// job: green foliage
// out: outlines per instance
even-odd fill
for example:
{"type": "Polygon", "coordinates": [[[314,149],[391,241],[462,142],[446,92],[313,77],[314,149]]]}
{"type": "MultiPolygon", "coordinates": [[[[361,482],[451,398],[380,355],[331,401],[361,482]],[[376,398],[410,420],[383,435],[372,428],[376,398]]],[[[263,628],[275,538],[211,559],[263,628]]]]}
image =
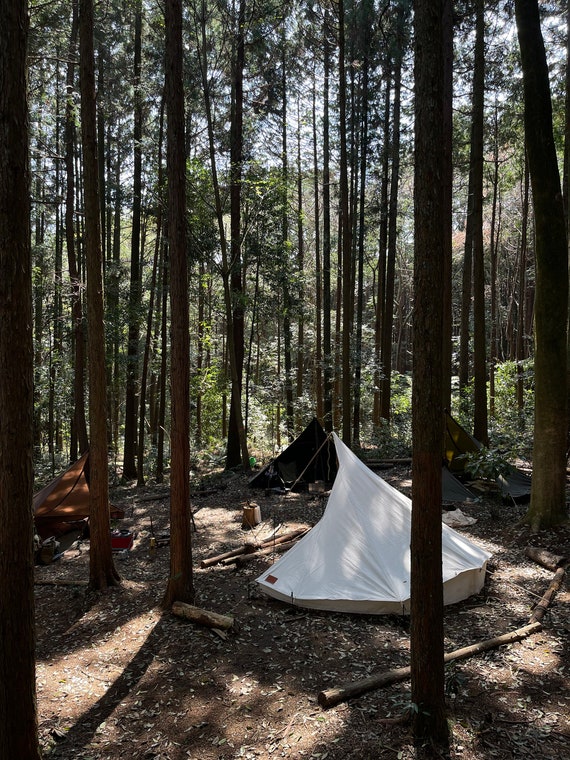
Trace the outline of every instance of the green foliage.
{"type": "Polygon", "coordinates": [[[465,459],[465,472],[472,478],[494,480],[500,475],[506,474],[510,467],[509,463],[497,449],[493,449],[482,447],[479,451],[467,453],[458,458],[465,459]]]}
{"type": "Polygon", "coordinates": [[[517,456],[527,458],[531,456],[534,413],[534,361],[530,359],[521,362],[509,361],[499,364],[495,369],[495,415],[490,421],[490,433],[494,446],[498,449],[508,453],[513,457],[517,456]],[[523,407],[519,408],[517,398],[517,382],[523,382],[523,407]]]}

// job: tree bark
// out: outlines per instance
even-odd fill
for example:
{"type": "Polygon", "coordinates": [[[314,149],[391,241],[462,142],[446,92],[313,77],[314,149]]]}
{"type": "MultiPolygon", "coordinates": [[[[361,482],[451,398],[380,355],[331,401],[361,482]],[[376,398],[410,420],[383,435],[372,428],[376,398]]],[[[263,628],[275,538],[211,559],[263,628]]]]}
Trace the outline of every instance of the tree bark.
{"type": "Polygon", "coordinates": [[[89,431],[90,437],[89,472],[90,534],[90,586],[95,589],[102,589],[117,584],[120,579],[113,562],[110,534],[107,437],[107,402],[102,264],[96,123],[95,81],[93,44],[94,22],[92,0],[80,0],[80,27],[81,132],[82,136],[85,219],[85,245],[87,276],[87,304],[89,383],[89,431]]]}
{"type": "Polygon", "coordinates": [[[568,272],[568,254],[563,203],[552,124],[552,109],[547,62],[541,30],[538,0],[516,0],[515,8],[523,73],[525,112],[525,133],[535,214],[536,240],[535,363],[535,405],[533,475],[530,506],[525,518],[533,530],[550,527],[564,521],[567,517],[565,498],[566,472],[567,396],[566,388],[567,368],[568,272]]]}
{"type": "Polygon", "coordinates": [[[323,342],[324,426],[327,432],[332,432],[333,426],[333,374],[331,324],[331,228],[330,165],[330,123],[329,114],[331,54],[331,48],[329,39],[331,22],[329,10],[325,7],[323,29],[323,64],[324,68],[323,77],[323,261],[322,266],[323,342]]]}
{"type": "Polygon", "coordinates": [[[30,237],[30,183],[28,145],[27,63],[28,9],[26,0],[16,0],[3,6],[2,22],[0,26],[0,70],[3,76],[0,91],[0,522],[0,719],[0,757],[40,760],[35,682],[35,647],[33,577],[33,528],[32,509],[33,487],[33,356],[32,333],[32,279],[30,237]]]}
{"type": "Polygon", "coordinates": [[[418,0],[415,5],[415,145],[414,208],[415,222],[413,350],[412,429],[411,622],[411,662],[412,702],[418,707],[414,719],[414,733],[417,738],[429,737],[436,745],[445,746],[449,741],[444,695],[443,601],[441,510],[441,434],[443,294],[444,267],[442,254],[445,233],[444,192],[445,149],[442,140],[434,140],[434,135],[444,134],[444,107],[443,0],[418,0]]]}
{"type": "Polygon", "coordinates": [[[163,602],[163,607],[170,607],[174,601],[193,603],[194,599],[191,535],[190,479],[190,394],[189,318],[186,219],[186,164],[183,73],[182,14],[181,0],[167,0],[165,7],[166,54],[167,158],[168,196],[168,229],[170,272],[171,336],[171,413],[170,540],[170,574],[163,602]]]}
{"type": "Polygon", "coordinates": [[[133,85],[134,97],[133,166],[133,192],[132,215],[130,281],[128,307],[128,336],[126,378],[125,418],[123,472],[123,477],[129,481],[137,478],[136,454],[137,448],[137,392],[139,360],[140,319],[139,314],[142,288],[141,281],[141,218],[143,103],[141,85],[142,30],[142,0],[136,0],[135,9],[134,62],[134,80],[133,85]]]}
{"type": "Polygon", "coordinates": [[[472,141],[471,157],[473,176],[473,306],[474,340],[473,362],[474,370],[474,418],[473,429],[475,438],[485,445],[488,445],[487,385],[485,311],[485,271],[483,229],[483,175],[484,161],[483,150],[484,128],[485,59],[484,40],[485,23],[484,14],[484,0],[476,0],[475,7],[476,36],[475,41],[473,89],[472,141]]]}

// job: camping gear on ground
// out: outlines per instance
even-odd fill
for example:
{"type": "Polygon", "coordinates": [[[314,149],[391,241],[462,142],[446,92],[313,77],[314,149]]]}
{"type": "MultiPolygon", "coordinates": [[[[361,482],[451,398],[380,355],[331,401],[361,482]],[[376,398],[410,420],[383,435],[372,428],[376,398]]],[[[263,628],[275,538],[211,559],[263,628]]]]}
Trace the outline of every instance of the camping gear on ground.
{"type": "Polygon", "coordinates": [[[250,487],[270,489],[276,488],[289,490],[306,488],[307,484],[321,481],[332,483],[336,474],[337,468],[336,453],[332,440],[326,433],[317,419],[313,419],[301,434],[283,451],[249,481],[250,487]]]}
{"type": "Polygon", "coordinates": [[[113,551],[117,551],[130,550],[134,543],[134,534],[130,531],[126,529],[122,529],[120,530],[115,530],[111,532],[111,545],[113,551]]]}
{"type": "MultiPolygon", "coordinates": [[[[456,473],[460,473],[464,471],[468,454],[480,451],[484,446],[471,435],[446,411],[445,416],[444,454],[448,469],[456,473]]],[[[496,482],[504,497],[509,497],[516,501],[524,501],[530,497],[531,489],[531,477],[513,465],[509,465],[507,472],[497,477],[496,482]]]]}
{"type": "MultiPolygon", "coordinates": [[[[87,451],[64,472],[55,478],[35,495],[33,499],[33,508],[36,531],[42,539],[52,535],[57,536],[79,527],[82,523],[86,526],[89,515],[89,455],[87,451]]],[[[110,505],[110,517],[114,519],[120,519],[124,518],[124,512],[110,505]]]]}
{"type": "MultiPolygon", "coordinates": [[[[307,534],[269,569],[256,579],[265,593],[284,602],[308,608],[369,614],[396,614],[409,613],[410,591],[411,500],[370,470],[333,434],[339,468],[323,517],[307,534]]],[[[479,592],[484,583],[488,553],[442,523],[443,594],[445,604],[455,603],[479,592]]]]}

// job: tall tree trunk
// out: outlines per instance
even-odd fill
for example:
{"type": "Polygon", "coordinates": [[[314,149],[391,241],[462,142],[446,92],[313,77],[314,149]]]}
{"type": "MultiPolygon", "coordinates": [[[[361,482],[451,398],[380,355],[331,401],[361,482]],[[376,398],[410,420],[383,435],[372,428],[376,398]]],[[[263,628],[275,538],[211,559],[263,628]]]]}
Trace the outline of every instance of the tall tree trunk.
{"type": "Polygon", "coordinates": [[[80,28],[81,131],[82,135],[85,220],[85,245],[87,272],[87,309],[89,376],[89,432],[90,436],[89,457],[90,549],[90,586],[95,589],[102,589],[118,583],[120,579],[113,562],[110,533],[108,478],[106,372],[105,361],[104,310],[99,194],[98,185],[98,167],[93,40],[94,26],[92,0],[80,0],[80,28]]]}
{"type": "MultiPolygon", "coordinates": [[[[383,419],[390,421],[391,411],[392,344],[394,319],[395,293],[395,267],[396,261],[398,197],[400,152],[401,75],[403,48],[403,32],[399,31],[400,42],[397,46],[394,63],[394,86],[392,140],[390,149],[391,155],[391,176],[388,221],[387,256],[385,286],[385,304],[382,325],[382,349],[381,360],[383,373],[381,384],[382,389],[380,414],[383,419]]],[[[405,18],[399,18],[398,22],[399,26],[404,24],[405,18]]]]}
{"type": "MultiPolygon", "coordinates": [[[[231,283],[230,283],[233,267],[228,250],[223,206],[217,172],[215,139],[207,59],[208,42],[206,32],[206,4],[202,1],[200,23],[200,44],[201,72],[207,124],[209,152],[213,186],[216,218],[219,232],[222,264],[222,273],[227,340],[227,358],[230,370],[231,394],[231,403],[235,416],[234,423],[237,429],[242,465],[245,471],[249,469],[249,457],[241,404],[241,368],[243,368],[243,342],[241,349],[241,366],[240,362],[240,349],[234,346],[236,333],[233,328],[234,314],[231,283]]],[[[229,443],[231,434],[228,428],[228,451],[226,457],[226,468],[229,462],[229,443]]]]}
{"type": "Polygon", "coordinates": [[[413,440],[412,469],[411,590],[411,673],[412,701],[418,708],[414,716],[414,733],[417,738],[429,737],[435,745],[448,745],[448,728],[445,716],[441,499],[441,434],[443,290],[444,268],[442,254],[446,223],[443,191],[433,192],[444,185],[445,149],[442,140],[434,140],[434,135],[444,134],[444,105],[443,0],[417,0],[415,4],[415,83],[414,278],[412,429],[413,440]]]}
{"type": "Polygon", "coordinates": [[[304,236],[303,176],[303,172],[301,160],[301,115],[298,98],[297,109],[297,208],[298,229],[297,272],[299,285],[298,290],[298,300],[299,304],[297,326],[297,373],[295,394],[298,399],[302,397],[304,389],[305,348],[304,343],[305,320],[304,303],[305,299],[304,274],[305,245],[304,236]]]}
{"type": "Polygon", "coordinates": [[[443,192],[444,236],[443,259],[444,271],[443,294],[442,366],[443,370],[442,389],[442,409],[451,409],[452,351],[453,320],[452,315],[452,255],[453,251],[452,240],[453,196],[453,35],[453,0],[443,0],[443,16],[444,100],[443,129],[444,170],[443,192]]]}
{"type": "Polygon", "coordinates": [[[292,441],[294,437],[293,365],[292,346],[292,321],[293,301],[291,293],[291,269],[289,255],[289,221],[288,217],[289,203],[289,180],[288,159],[287,114],[288,98],[287,93],[285,20],[282,25],[281,46],[281,88],[282,92],[281,121],[281,181],[282,185],[281,230],[282,247],[280,267],[281,271],[281,285],[283,292],[283,338],[285,381],[285,422],[288,440],[292,441]]]}
{"type": "Polygon", "coordinates": [[[499,165],[499,143],[498,120],[498,109],[496,104],[494,116],[492,196],[492,209],[490,235],[490,252],[491,272],[490,284],[491,288],[490,309],[490,321],[491,325],[490,340],[489,386],[489,412],[492,419],[495,415],[495,366],[498,354],[497,347],[497,289],[498,245],[500,225],[499,165]]]}
{"type": "Polygon", "coordinates": [[[488,446],[487,373],[485,298],[485,270],[483,228],[483,181],[484,159],[483,150],[484,128],[485,55],[484,42],[485,21],[484,16],[484,0],[475,0],[476,26],[475,51],[474,59],[472,152],[471,156],[473,175],[473,310],[474,332],[474,416],[473,431],[475,438],[488,446]]]}
{"type": "Polygon", "coordinates": [[[28,148],[27,63],[28,11],[25,0],[4,4],[0,35],[0,70],[3,76],[0,93],[0,255],[0,447],[0,634],[0,757],[40,760],[35,682],[35,660],[33,538],[32,500],[33,496],[33,371],[32,318],[32,281],[30,239],[30,182],[28,148]]]}
{"type": "Polygon", "coordinates": [[[352,306],[354,285],[352,275],[352,223],[349,205],[348,165],[346,122],[346,108],[345,35],[344,2],[339,0],[338,8],[339,20],[338,68],[339,72],[339,125],[340,157],[339,180],[341,231],[341,247],[343,278],[342,285],[342,440],[350,448],[352,440],[351,420],[352,378],[351,344],[353,320],[352,306]]]}
{"type": "Polygon", "coordinates": [[[142,288],[141,283],[141,217],[143,103],[141,80],[142,37],[142,0],[136,0],[135,9],[134,60],[134,84],[133,183],[130,282],[128,308],[128,337],[126,377],[124,448],[123,477],[128,480],[137,479],[136,453],[137,449],[137,389],[139,369],[140,305],[142,288]]]}
{"type": "Polygon", "coordinates": [[[232,104],[230,158],[230,268],[229,272],[232,302],[232,318],[227,327],[232,331],[232,339],[228,346],[232,345],[234,366],[232,374],[232,388],[226,458],[226,468],[231,469],[241,464],[245,470],[249,469],[248,458],[244,460],[244,440],[245,434],[241,410],[244,355],[244,291],[242,275],[241,234],[241,196],[243,152],[243,77],[245,65],[245,0],[239,0],[238,15],[235,25],[234,50],[232,65],[232,104]]]}
{"type": "Polygon", "coordinates": [[[160,313],[160,307],[159,303],[160,293],[157,289],[157,285],[160,281],[161,261],[161,252],[164,246],[163,237],[163,214],[164,182],[163,161],[164,111],[165,105],[163,96],[160,106],[158,148],[158,176],[157,183],[159,195],[156,222],[156,236],[150,292],[150,302],[148,310],[145,345],[141,375],[141,382],[139,404],[139,426],[137,456],[137,486],[144,486],[145,427],[147,418],[146,411],[148,376],[151,352],[153,341],[153,324],[155,308],[160,313]]]}
{"type": "Polygon", "coordinates": [[[323,84],[323,268],[323,360],[324,404],[324,423],[326,432],[331,432],[333,428],[333,370],[331,328],[331,238],[330,189],[330,130],[329,107],[331,59],[331,47],[329,39],[331,22],[328,8],[325,8],[323,30],[324,43],[323,48],[324,65],[323,84]]]}
{"type": "Polygon", "coordinates": [[[312,106],[313,154],[314,192],[314,228],[315,250],[315,330],[316,334],[315,359],[315,391],[317,419],[324,420],[323,361],[323,341],[322,337],[323,329],[323,279],[321,245],[320,214],[319,171],[318,153],[316,89],[316,76],[313,72],[312,106]]]}
{"type": "MultiPolygon", "coordinates": [[[[77,0],[72,1],[72,19],[66,77],[65,138],[65,161],[66,183],[65,218],[65,232],[68,266],[71,289],[71,314],[74,355],[73,370],[73,410],[72,433],[78,443],[80,452],[85,452],[89,445],[85,409],[85,337],[83,321],[82,293],[83,289],[77,259],[77,253],[75,241],[75,172],[74,167],[76,135],[75,123],[76,119],[74,100],[78,31],[79,22],[77,0]]],[[[76,458],[77,452],[73,446],[69,456],[72,461],[76,458]]]]}
{"type": "Polygon", "coordinates": [[[529,186],[530,182],[528,162],[526,159],[525,164],[523,191],[523,199],[521,219],[521,232],[518,292],[519,290],[515,351],[515,358],[517,366],[517,381],[516,385],[517,407],[519,414],[519,426],[523,428],[524,418],[524,380],[523,361],[525,357],[525,348],[526,284],[527,255],[528,245],[529,197],[529,186]]]}
{"type": "Polygon", "coordinates": [[[361,418],[361,387],[362,365],[362,342],[364,295],[364,275],[366,200],[366,171],[368,155],[369,78],[369,70],[368,41],[363,55],[361,95],[360,166],[359,206],[357,244],[358,280],[356,318],[355,353],[354,384],[353,435],[355,444],[360,445],[361,418]]]}
{"type": "Polygon", "coordinates": [[[189,317],[186,218],[186,162],[184,108],[182,21],[182,0],[165,0],[166,62],[165,88],[166,92],[167,124],[168,229],[170,268],[171,337],[171,465],[170,488],[170,573],[163,601],[163,607],[170,607],[174,601],[194,602],[192,562],[190,485],[190,397],[189,317]]]}
{"type": "Polygon", "coordinates": [[[380,214],[378,244],[378,264],[375,323],[375,364],[374,383],[373,428],[375,435],[379,436],[381,431],[382,407],[381,403],[383,382],[382,377],[383,370],[382,361],[383,327],[386,296],[386,270],[388,227],[389,167],[390,119],[391,87],[391,63],[387,62],[385,66],[385,86],[382,164],[380,184],[380,214]]]}
{"type": "Polygon", "coordinates": [[[525,518],[533,530],[550,527],[564,521],[567,517],[565,498],[566,472],[567,396],[566,388],[567,374],[568,254],[563,203],[552,124],[552,109],[547,61],[543,41],[537,0],[515,0],[515,7],[523,74],[525,111],[525,132],[535,215],[536,237],[535,366],[535,411],[532,490],[530,506],[525,518]]]}

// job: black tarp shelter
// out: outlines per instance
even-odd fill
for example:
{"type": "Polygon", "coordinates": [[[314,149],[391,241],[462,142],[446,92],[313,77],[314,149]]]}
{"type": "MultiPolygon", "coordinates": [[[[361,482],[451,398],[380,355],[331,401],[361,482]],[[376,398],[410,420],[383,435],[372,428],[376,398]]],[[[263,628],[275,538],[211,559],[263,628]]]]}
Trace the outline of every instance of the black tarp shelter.
{"type": "Polygon", "coordinates": [[[333,440],[326,433],[317,419],[313,418],[300,435],[284,450],[249,481],[250,487],[259,488],[302,489],[310,483],[322,481],[326,484],[332,484],[337,471],[337,461],[335,448],[333,440]]]}

